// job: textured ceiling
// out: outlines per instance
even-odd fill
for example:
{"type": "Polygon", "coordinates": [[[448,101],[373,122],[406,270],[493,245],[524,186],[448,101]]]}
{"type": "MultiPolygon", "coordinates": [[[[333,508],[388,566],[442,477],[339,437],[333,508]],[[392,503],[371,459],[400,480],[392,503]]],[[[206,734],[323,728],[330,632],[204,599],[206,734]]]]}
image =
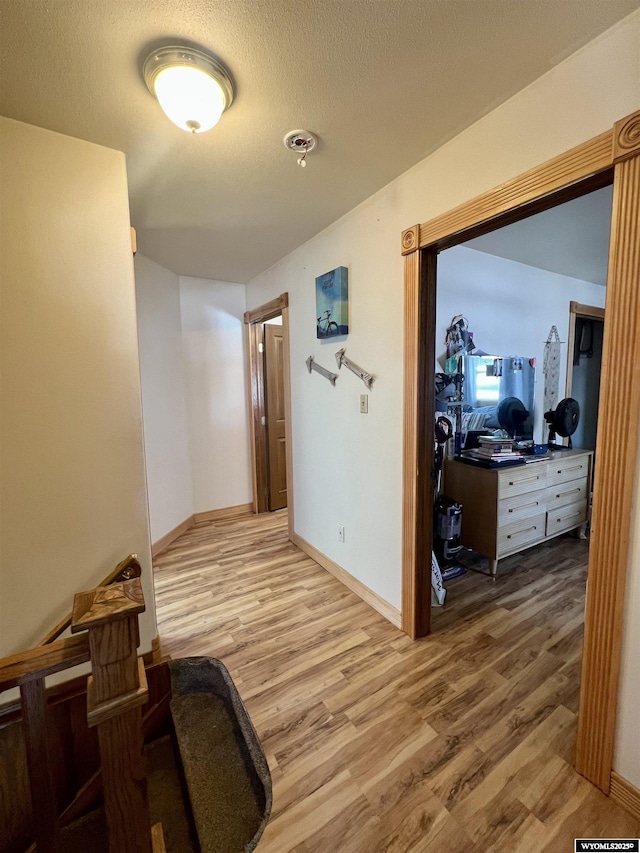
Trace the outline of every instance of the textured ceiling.
{"type": "Polygon", "coordinates": [[[274,263],[474,121],[640,5],[638,0],[263,0],[0,0],[0,114],[124,151],[127,156],[132,216],[141,252],[180,274],[244,282],[274,263]],[[214,53],[229,66],[237,85],[237,98],[218,126],[207,134],[191,136],[172,126],[146,88],[139,71],[145,54],[153,47],[179,40],[190,42],[214,53]],[[285,132],[303,127],[319,135],[320,143],[303,171],[281,142],[285,132]]]}
{"type": "Polygon", "coordinates": [[[466,247],[606,287],[613,190],[612,185],[464,243],[466,247]]]}

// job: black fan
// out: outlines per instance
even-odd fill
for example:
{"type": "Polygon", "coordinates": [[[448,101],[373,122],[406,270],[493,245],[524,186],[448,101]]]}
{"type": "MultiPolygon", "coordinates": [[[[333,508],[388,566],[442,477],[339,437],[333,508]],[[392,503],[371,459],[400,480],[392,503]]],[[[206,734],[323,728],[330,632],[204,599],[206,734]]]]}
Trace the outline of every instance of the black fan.
{"type": "Polygon", "coordinates": [[[579,422],[580,414],[580,407],[578,401],[573,398],[566,398],[559,402],[555,410],[551,410],[545,413],[544,417],[549,426],[548,445],[550,449],[559,450],[572,448],[572,442],[570,437],[576,430],[579,422]],[[569,438],[568,446],[555,443],[556,434],[560,436],[569,438]]]}
{"type": "Polygon", "coordinates": [[[497,410],[497,417],[500,427],[508,433],[514,439],[523,434],[523,427],[525,422],[529,416],[529,413],[520,399],[515,397],[505,397],[499,404],[497,410]]]}

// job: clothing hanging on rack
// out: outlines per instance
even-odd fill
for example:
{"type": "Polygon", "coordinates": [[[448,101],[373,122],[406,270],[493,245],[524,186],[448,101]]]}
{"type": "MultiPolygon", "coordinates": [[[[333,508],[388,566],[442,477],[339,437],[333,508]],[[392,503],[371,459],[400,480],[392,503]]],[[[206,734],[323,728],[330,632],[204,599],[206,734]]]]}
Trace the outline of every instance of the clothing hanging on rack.
{"type": "Polygon", "coordinates": [[[561,348],[561,343],[558,332],[557,327],[553,324],[544,347],[543,372],[545,380],[544,391],[544,410],[545,412],[555,409],[558,402],[561,348]]]}

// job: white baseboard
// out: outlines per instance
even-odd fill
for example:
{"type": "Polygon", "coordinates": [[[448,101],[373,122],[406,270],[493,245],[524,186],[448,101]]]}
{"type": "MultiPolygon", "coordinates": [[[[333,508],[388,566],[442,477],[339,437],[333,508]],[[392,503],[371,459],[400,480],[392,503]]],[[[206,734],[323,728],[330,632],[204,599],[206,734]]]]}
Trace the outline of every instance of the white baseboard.
{"type": "Polygon", "coordinates": [[[351,575],[300,536],[295,531],[290,539],[295,545],[323,568],[331,574],[397,628],[401,628],[401,615],[399,610],[390,604],[360,581],[351,575]]]}

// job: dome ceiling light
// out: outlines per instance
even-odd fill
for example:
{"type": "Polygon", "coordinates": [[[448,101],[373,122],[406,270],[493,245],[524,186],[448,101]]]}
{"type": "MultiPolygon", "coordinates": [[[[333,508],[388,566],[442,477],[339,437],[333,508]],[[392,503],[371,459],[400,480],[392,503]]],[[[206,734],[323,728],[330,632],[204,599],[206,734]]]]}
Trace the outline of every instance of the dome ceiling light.
{"type": "Polygon", "coordinates": [[[231,105],[234,95],[233,84],[228,70],[215,58],[197,49],[177,46],[170,46],[154,50],[146,59],[143,65],[143,76],[148,88],[158,100],[164,112],[172,122],[185,131],[193,133],[201,133],[211,129],[217,124],[223,112],[231,105]]]}

